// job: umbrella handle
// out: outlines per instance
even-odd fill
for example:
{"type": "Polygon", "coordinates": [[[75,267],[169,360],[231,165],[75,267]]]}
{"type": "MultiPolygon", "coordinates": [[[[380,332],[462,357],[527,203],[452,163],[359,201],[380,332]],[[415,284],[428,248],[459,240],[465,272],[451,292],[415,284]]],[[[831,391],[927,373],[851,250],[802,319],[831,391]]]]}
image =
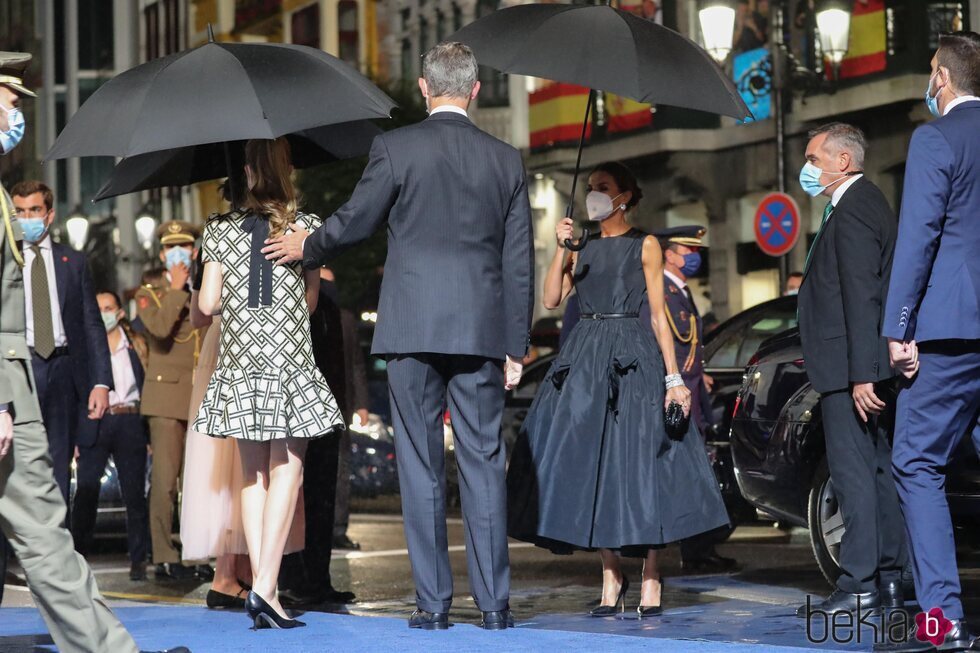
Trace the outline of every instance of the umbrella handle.
{"type": "Polygon", "coordinates": [[[583,229],[583,232],[577,244],[568,238],[564,242],[565,248],[573,252],[581,251],[586,245],[592,233],[587,229],[583,229]]]}

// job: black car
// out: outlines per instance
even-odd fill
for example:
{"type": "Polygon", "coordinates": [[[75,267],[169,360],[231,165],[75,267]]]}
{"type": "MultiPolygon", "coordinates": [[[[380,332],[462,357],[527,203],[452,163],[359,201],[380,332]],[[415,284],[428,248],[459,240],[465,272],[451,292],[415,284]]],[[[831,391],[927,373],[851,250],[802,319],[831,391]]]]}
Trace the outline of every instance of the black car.
{"type": "MultiPolygon", "coordinates": [[[[736,479],[743,497],[754,506],[779,520],[808,528],[815,557],[824,575],[832,585],[841,573],[838,565],[840,544],[844,526],[828,470],[822,421],[818,403],[819,396],[809,384],[798,329],[792,329],[765,342],[747,367],[734,407],[730,439],[736,479]]],[[[979,534],[977,516],[980,512],[980,462],[966,437],[948,468],[946,492],[958,534],[967,537],[975,547],[979,534]]]]}

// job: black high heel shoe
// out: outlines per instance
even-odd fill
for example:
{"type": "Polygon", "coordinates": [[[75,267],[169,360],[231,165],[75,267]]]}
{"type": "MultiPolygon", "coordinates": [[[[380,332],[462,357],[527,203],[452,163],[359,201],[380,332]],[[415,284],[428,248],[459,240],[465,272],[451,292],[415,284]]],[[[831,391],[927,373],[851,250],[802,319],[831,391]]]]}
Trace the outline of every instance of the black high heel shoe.
{"type": "Polygon", "coordinates": [[[589,612],[589,615],[593,617],[606,617],[615,615],[618,612],[625,612],[625,599],[627,591],[629,587],[629,579],[623,574],[621,587],[614,605],[610,606],[600,605],[589,612]]]}
{"type": "Polygon", "coordinates": [[[272,607],[254,591],[250,591],[247,596],[245,603],[245,607],[249,615],[253,620],[255,629],[263,629],[267,628],[280,629],[288,629],[306,626],[304,622],[294,619],[280,617],[272,607]]]}
{"type": "Polygon", "coordinates": [[[637,607],[637,611],[639,618],[658,616],[662,614],[663,610],[662,606],[664,585],[662,577],[658,577],[658,581],[660,585],[661,593],[661,605],[653,606],[644,606],[640,605],[637,607]]]}

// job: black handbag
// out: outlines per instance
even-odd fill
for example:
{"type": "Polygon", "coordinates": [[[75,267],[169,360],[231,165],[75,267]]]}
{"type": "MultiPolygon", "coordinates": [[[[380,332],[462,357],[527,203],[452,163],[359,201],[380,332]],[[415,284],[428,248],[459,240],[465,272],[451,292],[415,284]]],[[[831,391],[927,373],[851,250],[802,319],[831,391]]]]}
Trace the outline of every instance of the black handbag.
{"type": "Polygon", "coordinates": [[[684,415],[683,407],[675,401],[671,401],[665,410],[665,426],[669,438],[676,440],[682,440],[688,429],[688,417],[684,415]]]}

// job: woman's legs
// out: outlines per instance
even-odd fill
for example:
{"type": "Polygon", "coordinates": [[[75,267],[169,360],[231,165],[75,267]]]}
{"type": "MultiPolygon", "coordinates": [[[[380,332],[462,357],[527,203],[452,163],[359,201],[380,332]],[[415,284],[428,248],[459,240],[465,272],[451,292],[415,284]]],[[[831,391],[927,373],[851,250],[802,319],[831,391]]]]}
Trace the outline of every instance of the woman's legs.
{"type": "Polygon", "coordinates": [[[211,584],[211,589],[221,593],[234,596],[238,594],[242,589],[239,584],[236,569],[237,555],[233,554],[224,554],[217,557],[215,565],[215,569],[214,578],[211,584]]]}
{"type": "Polygon", "coordinates": [[[620,556],[612,550],[599,548],[599,553],[602,564],[603,574],[603,580],[601,606],[614,606],[617,602],[618,596],[623,584],[623,577],[620,564],[620,556]]]}
{"type": "MultiPolygon", "coordinates": [[[[258,563],[254,576],[253,590],[281,615],[285,616],[276,594],[278,575],[286,541],[295,512],[298,494],[303,478],[303,462],[307,443],[304,439],[288,438],[272,441],[269,459],[268,489],[266,495],[259,552],[259,556],[251,555],[254,567],[257,556],[258,563]]],[[[250,540],[249,548],[252,553],[252,545],[250,540]]]]}
{"type": "Polygon", "coordinates": [[[250,586],[253,580],[253,576],[249,556],[246,554],[236,554],[234,557],[234,564],[236,577],[238,581],[246,583],[250,586]]]}
{"type": "Polygon", "coordinates": [[[640,605],[646,607],[660,606],[662,598],[662,589],[661,576],[658,561],[658,551],[653,548],[649,549],[643,565],[640,605]]]}
{"type": "Polygon", "coordinates": [[[241,493],[241,507],[243,527],[249,554],[253,579],[256,576],[260,558],[264,515],[269,482],[269,464],[271,443],[240,440],[238,445],[243,474],[243,487],[241,493]]]}

